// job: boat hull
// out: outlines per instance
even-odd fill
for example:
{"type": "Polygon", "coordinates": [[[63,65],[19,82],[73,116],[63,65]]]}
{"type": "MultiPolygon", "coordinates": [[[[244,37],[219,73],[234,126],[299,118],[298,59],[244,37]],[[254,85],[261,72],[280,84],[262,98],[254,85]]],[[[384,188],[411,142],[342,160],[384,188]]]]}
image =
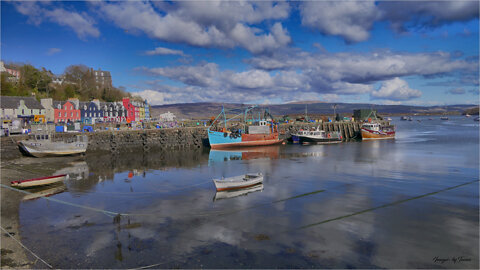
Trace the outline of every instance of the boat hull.
{"type": "Polygon", "coordinates": [[[77,143],[65,144],[60,146],[49,143],[44,143],[40,144],[36,142],[32,142],[20,141],[18,144],[21,151],[32,156],[36,157],[59,156],[73,155],[85,153],[87,148],[87,143],[77,143]]]}
{"type": "Polygon", "coordinates": [[[386,132],[367,130],[369,129],[362,128],[361,130],[362,140],[369,140],[388,139],[395,139],[395,131],[386,132]]]}
{"type": "Polygon", "coordinates": [[[246,179],[247,175],[229,178],[220,180],[221,179],[215,179],[213,180],[217,191],[223,191],[239,189],[252,187],[259,184],[263,182],[263,175],[261,174],[256,174],[254,175],[250,175],[251,178],[247,178],[246,179]]]}
{"type": "Polygon", "coordinates": [[[326,144],[331,144],[340,143],[343,141],[339,138],[315,138],[303,136],[302,137],[301,135],[300,140],[302,143],[307,143],[326,144]]]}
{"type": "Polygon", "coordinates": [[[63,175],[58,175],[47,177],[37,178],[25,180],[12,181],[10,186],[24,188],[40,186],[53,184],[65,180],[66,174],[61,174],[63,175]]]}
{"type": "Polygon", "coordinates": [[[209,142],[212,149],[223,149],[230,148],[243,147],[262,146],[279,144],[284,141],[278,138],[278,133],[266,134],[247,134],[235,135],[231,133],[226,133],[215,131],[208,131],[209,142]]]}

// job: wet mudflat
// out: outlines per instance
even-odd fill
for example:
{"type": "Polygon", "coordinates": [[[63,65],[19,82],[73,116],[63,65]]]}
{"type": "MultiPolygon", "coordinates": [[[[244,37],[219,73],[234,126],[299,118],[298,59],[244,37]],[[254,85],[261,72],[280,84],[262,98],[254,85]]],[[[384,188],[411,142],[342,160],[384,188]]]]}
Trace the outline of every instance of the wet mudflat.
{"type": "MultiPolygon", "coordinates": [[[[162,153],[92,156],[60,166],[56,173],[69,173],[71,177],[63,186],[41,192],[49,194],[49,200],[29,196],[19,204],[19,223],[23,243],[51,265],[60,268],[341,268],[478,268],[479,221],[479,174],[478,167],[479,131],[478,124],[467,118],[459,117],[446,121],[417,117],[411,122],[394,119],[398,131],[396,140],[342,143],[337,145],[291,145],[232,151],[191,151],[162,153]],[[235,176],[249,172],[263,172],[264,186],[253,187],[243,192],[216,193],[212,178],[235,176]]],[[[36,268],[44,267],[38,262],[36,268]]]]}

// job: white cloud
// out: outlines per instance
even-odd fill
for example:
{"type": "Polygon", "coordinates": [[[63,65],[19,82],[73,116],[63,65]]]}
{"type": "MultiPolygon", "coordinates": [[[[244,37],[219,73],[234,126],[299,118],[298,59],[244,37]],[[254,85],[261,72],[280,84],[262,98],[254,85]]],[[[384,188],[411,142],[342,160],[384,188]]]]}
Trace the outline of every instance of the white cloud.
{"type": "MultiPolygon", "coordinates": [[[[244,102],[248,99],[253,100],[271,99],[289,101],[293,100],[298,93],[316,93],[317,98],[323,95],[330,99],[344,95],[356,96],[370,93],[371,98],[395,101],[408,100],[421,96],[420,91],[409,88],[407,83],[399,78],[406,76],[454,76],[466,74],[477,71],[478,63],[452,58],[450,54],[442,52],[430,53],[394,53],[389,51],[366,53],[309,53],[297,50],[288,51],[284,50],[280,53],[269,56],[256,57],[246,62],[253,65],[253,69],[239,72],[228,70],[221,70],[216,63],[205,63],[195,66],[182,66],[142,69],[152,75],[165,77],[173,81],[183,82],[190,91],[183,98],[196,101],[220,100],[244,102]],[[381,89],[374,91],[373,84],[384,81],[381,89]],[[284,69],[273,71],[268,68],[274,66],[284,69]]],[[[180,95],[175,94],[172,98],[179,99],[180,95]]],[[[179,91],[187,91],[179,88],[175,88],[179,91]]]]}
{"type": "Polygon", "coordinates": [[[89,36],[96,37],[100,36],[99,30],[94,26],[95,22],[90,16],[85,13],[79,13],[66,10],[62,8],[51,8],[47,3],[39,4],[35,2],[17,2],[15,6],[18,12],[29,17],[29,21],[37,25],[41,24],[44,20],[48,20],[57,24],[71,28],[76,33],[79,38],[84,39],[89,36]]]}
{"type": "Polygon", "coordinates": [[[300,3],[300,11],[302,18],[302,24],[317,30],[325,34],[332,35],[338,35],[350,42],[357,42],[369,39],[369,31],[372,27],[373,23],[379,16],[379,12],[374,1],[306,1],[300,3]]]}
{"type": "Polygon", "coordinates": [[[468,21],[479,17],[479,1],[418,1],[414,2],[406,1],[379,1],[378,7],[382,14],[381,19],[382,20],[390,21],[393,28],[399,31],[403,31],[412,26],[417,28],[421,26],[430,27],[436,27],[457,21],[468,21]]]}
{"type": "Polygon", "coordinates": [[[418,90],[412,89],[409,87],[407,82],[399,78],[395,78],[384,82],[379,90],[375,90],[371,92],[371,97],[374,99],[385,99],[389,100],[394,101],[408,100],[420,97],[422,94],[422,92],[418,90]]]}
{"type": "Polygon", "coordinates": [[[158,47],[153,50],[145,51],[145,55],[174,55],[185,56],[185,54],[180,50],[176,50],[162,47],[158,47]]]}
{"type": "Polygon", "coordinates": [[[60,52],[63,51],[59,48],[51,48],[47,51],[47,55],[51,55],[50,56],[60,52]]]}
{"type": "Polygon", "coordinates": [[[144,90],[139,92],[133,93],[147,100],[150,105],[163,105],[165,102],[165,98],[166,94],[158,91],[150,90],[144,90]]]}
{"type": "Polygon", "coordinates": [[[195,46],[208,47],[231,48],[238,46],[246,49],[253,53],[264,53],[289,44],[291,40],[286,29],[278,22],[273,25],[269,33],[263,33],[250,24],[260,23],[266,20],[287,18],[289,13],[289,5],[283,2],[279,3],[265,2],[256,3],[244,1],[237,2],[229,1],[208,1],[204,2],[190,1],[181,1],[170,4],[153,2],[153,6],[150,2],[125,1],[112,3],[98,2],[93,2],[104,16],[113,22],[118,26],[131,32],[137,32],[144,33],[153,38],[169,42],[184,43],[195,46]],[[158,12],[156,8],[166,13],[158,12]]]}
{"type": "Polygon", "coordinates": [[[272,78],[269,73],[261,70],[251,70],[246,72],[234,73],[228,79],[234,87],[251,89],[266,88],[274,86],[272,78]]]}
{"type": "Polygon", "coordinates": [[[388,21],[394,29],[398,31],[405,31],[409,28],[413,27],[418,28],[420,27],[431,28],[458,21],[468,21],[479,17],[479,1],[383,1],[363,0],[361,1],[309,1],[301,2],[299,7],[302,21],[302,24],[327,35],[337,35],[349,42],[359,42],[367,40],[370,35],[370,31],[376,21],[388,21]]]}
{"type": "Polygon", "coordinates": [[[199,86],[215,86],[217,83],[217,77],[219,73],[217,64],[213,63],[207,63],[202,65],[196,66],[182,66],[162,68],[158,68],[146,69],[146,71],[156,75],[160,75],[171,79],[176,80],[188,85],[199,86]]]}

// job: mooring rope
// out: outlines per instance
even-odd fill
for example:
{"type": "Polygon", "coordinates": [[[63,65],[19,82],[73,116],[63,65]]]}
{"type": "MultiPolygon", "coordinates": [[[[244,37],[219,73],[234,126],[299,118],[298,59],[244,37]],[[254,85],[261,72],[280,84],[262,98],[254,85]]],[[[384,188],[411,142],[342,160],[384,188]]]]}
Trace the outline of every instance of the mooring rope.
{"type": "MultiPolygon", "coordinates": [[[[51,201],[75,207],[82,208],[98,212],[100,212],[107,215],[108,216],[125,216],[129,215],[129,214],[110,211],[92,207],[77,204],[64,201],[49,197],[39,197],[50,201],[51,201]]],[[[15,188],[2,184],[0,184],[1,187],[26,194],[35,194],[30,192],[29,192],[15,188]]]]}
{"type": "Polygon", "coordinates": [[[42,259],[32,251],[29,249],[18,240],[14,237],[6,230],[4,228],[0,226],[1,229],[9,236],[25,249],[31,253],[34,256],[46,265],[51,269],[53,269],[53,266],[52,266],[42,259]]]}

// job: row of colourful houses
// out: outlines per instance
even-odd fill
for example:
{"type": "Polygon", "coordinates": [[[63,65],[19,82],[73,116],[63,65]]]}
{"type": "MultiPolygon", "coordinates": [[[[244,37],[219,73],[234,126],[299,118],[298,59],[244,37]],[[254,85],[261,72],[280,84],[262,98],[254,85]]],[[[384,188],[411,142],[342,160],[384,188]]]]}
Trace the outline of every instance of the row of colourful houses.
{"type": "Polygon", "coordinates": [[[10,119],[23,118],[35,122],[49,122],[58,123],[79,122],[91,124],[101,122],[109,122],[124,123],[150,121],[150,107],[146,100],[142,102],[136,101],[129,98],[125,98],[121,101],[117,102],[101,102],[96,99],[89,102],[81,102],[75,98],[68,99],[67,101],[53,101],[51,98],[43,99],[39,102],[33,97],[22,97],[2,96],[0,102],[0,119],[10,119]]]}

